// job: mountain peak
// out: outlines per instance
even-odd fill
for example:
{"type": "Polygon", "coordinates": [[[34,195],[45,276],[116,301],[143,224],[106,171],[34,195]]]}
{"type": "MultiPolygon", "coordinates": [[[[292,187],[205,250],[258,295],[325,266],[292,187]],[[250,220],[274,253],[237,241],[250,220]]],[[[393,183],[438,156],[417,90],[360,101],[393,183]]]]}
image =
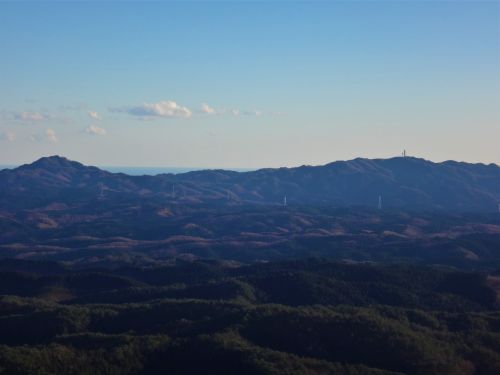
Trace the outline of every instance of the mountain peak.
{"type": "Polygon", "coordinates": [[[0,186],[3,182],[5,188],[9,188],[16,192],[20,191],[25,192],[34,189],[39,191],[45,189],[45,196],[50,197],[57,193],[57,189],[66,188],[84,189],[89,188],[95,189],[110,173],[94,167],[85,165],[58,155],[53,156],[43,157],[30,164],[26,164],[12,170],[9,170],[3,174],[4,182],[0,176],[0,186]]]}
{"type": "Polygon", "coordinates": [[[50,170],[66,168],[84,168],[84,165],[78,162],[70,160],[62,156],[56,155],[52,155],[54,156],[43,157],[30,164],[23,165],[18,168],[27,169],[45,169],[50,170]]]}

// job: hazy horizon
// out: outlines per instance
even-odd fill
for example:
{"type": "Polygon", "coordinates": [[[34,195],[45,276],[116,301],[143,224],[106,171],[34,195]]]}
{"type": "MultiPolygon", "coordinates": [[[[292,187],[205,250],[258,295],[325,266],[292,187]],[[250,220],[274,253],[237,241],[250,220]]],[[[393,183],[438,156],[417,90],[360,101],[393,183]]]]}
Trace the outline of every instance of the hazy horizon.
{"type": "MultiPolygon", "coordinates": [[[[91,165],[113,173],[123,173],[129,175],[155,175],[165,173],[171,173],[176,174],[204,170],[214,170],[221,169],[239,172],[244,172],[256,170],[262,168],[229,168],[209,167],[205,168],[195,167],[155,166],[117,166],[95,165],[91,165]]],[[[5,169],[13,169],[26,164],[6,165],[0,164],[0,170],[5,169]]]]}
{"type": "MultiPolygon", "coordinates": [[[[350,159],[344,159],[332,160],[326,163],[320,164],[302,164],[286,166],[278,166],[232,167],[209,166],[205,167],[189,166],[177,166],[159,165],[155,166],[147,165],[138,166],[116,165],[88,164],[75,159],[67,158],[70,160],[76,161],[88,166],[94,166],[113,173],[124,173],[130,175],[153,175],[165,173],[171,173],[176,174],[194,171],[209,170],[227,170],[239,172],[247,172],[270,168],[294,168],[304,166],[322,166],[331,163],[341,161],[350,161],[358,159],[364,159],[373,160],[397,158],[403,155],[394,155],[386,158],[368,158],[360,156],[350,159]]],[[[457,160],[449,159],[437,161],[423,157],[411,155],[405,157],[421,159],[433,163],[441,163],[451,161],[462,162],[472,164],[481,164],[488,165],[492,164],[500,166],[500,164],[492,162],[488,163],[478,162],[476,163],[464,160],[457,160]]],[[[13,164],[0,164],[0,170],[5,169],[13,169],[23,165],[30,164],[41,158],[36,159],[25,163],[13,164]]],[[[63,155],[48,155],[40,158],[58,156],[67,157],[63,155]]]]}

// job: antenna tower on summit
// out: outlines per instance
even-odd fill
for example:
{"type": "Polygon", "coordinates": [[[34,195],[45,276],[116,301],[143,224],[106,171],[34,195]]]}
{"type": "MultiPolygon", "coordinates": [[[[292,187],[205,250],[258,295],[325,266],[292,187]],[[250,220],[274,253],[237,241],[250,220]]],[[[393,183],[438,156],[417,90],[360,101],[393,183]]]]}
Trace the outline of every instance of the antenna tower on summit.
{"type": "Polygon", "coordinates": [[[402,157],[406,157],[406,150],[404,149],[402,153],[402,157]]]}

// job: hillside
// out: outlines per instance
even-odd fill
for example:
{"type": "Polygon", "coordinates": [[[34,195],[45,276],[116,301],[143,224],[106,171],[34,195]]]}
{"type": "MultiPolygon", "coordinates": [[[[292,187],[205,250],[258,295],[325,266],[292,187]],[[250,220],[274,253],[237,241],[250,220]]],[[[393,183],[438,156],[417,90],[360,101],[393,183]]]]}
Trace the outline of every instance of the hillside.
{"type": "Polygon", "coordinates": [[[0,271],[0,372],[7,374],[203,374],[367,374],[441,374],[498,374],[500,367],[500,317],[495,295],[483,274],[434,269],[430,267],[383,265],[346,265],[318,259],[270,263],[239,267],[217,262],[174,262],[162,267],[76,270],[54,264],[17,261],[8,265],[10,272],[0,271]]]}
{"type": "Polygon", "coordinates": [[[53,203],[74,204],[93,197],[105,200],[119,199],[130,196],[159,199],[169,203],[188,204],[200,203],[230,205],[252,204],[281,205],[286,195],[288,205],[357,206],[376,207],[381,195],[383,207],[419,210],[471,211],[496,212],[500,201],[500,167],[496,165],[473,164],[450,161],[437,163],[411,157],[384,159],[358,159],[334,162],[323,166],[305,166],[294,168],[264,169],[250,172],[238,172],[219,170],[209,170],[175,174],[164,174],[153,176],[130,176],[119,173],[111,173],[56,156],[41,159],[31,164],[14,169],[0,171],[0,208],[34,208],[53,203]]]}
{"type": "Polygon", "coordinates": [[[135,374],[168,373],[181,374],[217,373],[265,374],[497,374],[500,368],[499,331],[500,214],[493,212],[499,195],[499,167],[450,162],[437,164],[414,158],[338,162],[319,167],[268,169],[244,173],[211,170],[174,175],[138,176],[111,173],[59,157],[51,157],[11,170],[0,171],[0,373],[135,374]],[[383,209],[377,209],[378,194],[383,195],[383,209]],[[280,203],[286,193],[289,204],[285,207],[280,203]]]}

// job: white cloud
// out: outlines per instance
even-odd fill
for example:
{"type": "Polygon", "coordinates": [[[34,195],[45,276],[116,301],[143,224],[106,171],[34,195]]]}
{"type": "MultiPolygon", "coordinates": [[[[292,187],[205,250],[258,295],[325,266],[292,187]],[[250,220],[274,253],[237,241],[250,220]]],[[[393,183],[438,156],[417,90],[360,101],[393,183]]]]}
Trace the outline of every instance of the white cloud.
{"type": "MultiPolygon", "coordinates": [[[[179,117],[189,118],[194,114],[192,110],[173,101],[161,101],[153,104],[146,103],[140,106],[133,106],[109,108],[110,112],[121,112],[142,118],[144,120],[152,119],[156,117],[172,118],[179,117]]],[[[275,115],[280,113],[278,112],[264,112],[260,110],[249,110],[237,108],[228,109],[226,108],[221,108],[217,109],[205,103],[201,103],[201,108],[195,110],[195,114],[202,115],[219,115],[242,116],[254,116],[258,117],[266,115],[275,115]]],[[[89,114],[95,112],[89,112],[89,114]]]]}
{"type": "Polygon", "coordinates": [[[239,114],[247,116],[254,116],[259,117],[263,115],[265,113],[259,110],[244,110],[242,111],[240,112],[239,110],[238,114],[239,114]]]}
{"type": "Polygon", "coordinates": [[[89,111],[88,113],[89,117],[91,117],[93,119],[97,120],[101,120],[101,118],[98,112],[94,111],[89,111]]]}
{"type": "Polygon", "coordinates": [[[107,134],[107,131],[103,128],[99,127],[96,125],[91,125],[85,129],[85,132],[90,135],[94,135],[103,136],[107,134]]]}
{"type": "Polygon", "coordinates": [[[174,101],[161,101],[157,103],[146,103],[140,106],[125,107],[119,108],[111,108],[110,110],[114,112],[124,112],[130,115],[149,118],[147,117],[179,118],[188,118],[192,116],[192,112],[189,108],[180,105],[174,101]]]}
{"type": "Polygon", "coordinates": [[[16,138],[15,133],[7,130],[1,133],[0,134],[0,140],[8,141],[9,142],[13,142],[15,139],[16,138]]]}
{"type": "Polygon", "coordinates": [[[239,109],[240,108],[224,109],[224,108],[216,110],[205,103],[203,103],[201,107],[201,110],[199,110],[199,113],[203,114],[212,115],[229,115],[234,116],[247,115],[261,116],[264,112],[256,110],[251,111],[239,109]]]}
{"type": "Polygon", "coordinates": [[[201,111],[202,113],[211,115],[216,114],[217,114],[217,111],[213,108],[208,105],[209,104],[203,103],[202,102],[201,111]]]}
{"type": "Polygon", "coordinates": [[[265,114],[263,113],[265,112],[258,110],[244,110],[237,108],[216,110],[212,108],[205,104],[203,104],[200,112],[207,114],[227,115],[238,116],[242,115],[247,116],[254,116],[259,117],[265,114]]]}
{"type": "Polygon", "coordinates": [[[32,112],[24,111],[26,112],[15,113],[14,115],[14,119],[22,121],[33,122],[45,120],[48,118],[44,115],[38,112],[32,112]]]}
{"type": "Polygon", "coordinates": [[[54,130],[49,128],[45,132],[47,142],[48,141],[51,143],[57,143],[58,141],[58,139],[54,130]]]}

